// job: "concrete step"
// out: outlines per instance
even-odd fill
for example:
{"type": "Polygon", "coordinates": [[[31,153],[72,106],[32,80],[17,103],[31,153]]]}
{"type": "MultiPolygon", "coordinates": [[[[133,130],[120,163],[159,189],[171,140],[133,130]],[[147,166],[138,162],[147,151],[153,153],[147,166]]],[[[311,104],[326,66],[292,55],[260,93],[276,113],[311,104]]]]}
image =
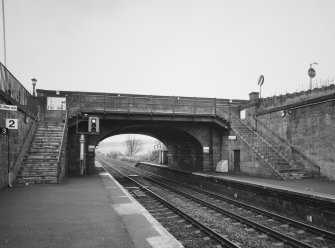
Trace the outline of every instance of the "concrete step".
{"type": "Polygon", "coordinates": [[[54,174],[50,173],[46,174],[38,173],[32,173],[30,174],[22,174],[20,178],[24,179],[25,178],[30,178],[34,177],[33,178],[37,177],[46,178],[44,177],[55,179],[57,180],[58,176],[58,174],[56,173],[52,173],[54,174]]]}
{"type": "Polygon", "coordinates": [[[22,166],[23,167],[57,167],[58,165],[58,163],[56,162],[51,163],[49,162],[37,162],[39,163],[33,162],[24,162],[22,166]]]}
{"type": "Polygon", "coordinates": [[[304,175],[304,172],[298,169],[288,168],[285,168],[278,170],[280,173],[291,173],[289,174],[296,173],[300,174],[303,173],[304,175]]]}
{"type": "Polygon", "coordinates": [[[41,131],[52,132],[62,132],[63,130],[63,125],[61,128],[55,127],[51,128],[39,127],[37,128],[37,132],[41,131]]]}
{"type": "Polygon", "coordinates": [[[21,178],[33,176],[53,176],[57,177],[58,175],[58,171],[36,171],[33,170],[29,171],[22,171],[21,174],[21,178]]]}
{"type": "Polygon", "coordinates": [[[49,178],[44,177],[40,177],[36,176],[37,177],[32,177],[20,178],[18,181],[19,184],[55,184],[59,183],[59,181],[57,177],[47,177],[49,178]]]}
{"type": "Polygon", "coordinates": [[[46,154],[34,153],[32,154],[26,154],[25,158],[38,159],[42,159],[51,158],[53,159],[58,157],[58,153],[48,153],[46,154]]]}
{"type": "Polygon", "coordinates": [[[35,153],[58,153],[60,149],[54,149],[57,147],[52,148],[48,148],[41,147],[37,148],[30,148],[28,151],[28,153],[32,154],[35,153]]]}
{"type": "Polygon", "coordinates": [[[33,141],[32,146],[58,146],[62,143],[60,142],[53,142],[42,141],[38,142],[34,142],[33,141]]]}
{"type": "Polygon", "coordinates": [[[59,152],[60,146],[61,145],[54,146],[40,145],[41,146],[34,145],[36,146],[31,146],[28,151],[30,151],[32,148],[32,150],[49,149],[55,150],[56,148],[59,152]]]}
{"type": "Polygon", "coordinates": [[[33,141],[32,146],[34,145],[39,146],[46,145],[44,146],[48,145],[51,145],[56,146],[61,144],[61,141],[59,140],[53,140],[49,141],[43,140],[36,140],[38,141],[33,141]]]}
{"type": "Polygon", "coordinates": [[[62,137],[63,133],[61,132],[36,132],[35,135],[37,137],[62,137]]]}
{"type": "Polygon", "coordinates": [[[39,150],[36,152],[37,151],[33,151],[29,150],[28,152],[28,156],[45,156],[43,157],[48,156],[53,157],[58,156],[59,152],[59,148],[58,151],[55,149],[51,151],[43,151],[39,150]]]}
{"type": "Polygon", "coordinates": [[[44,140],[38,139],[40,140],[34,140],[32,144],[35,145],[33,144],[39,145],[43,144],[48,145],[48,144],[53,145],[61,144],[61,140],[57,139],[58,140],[49,139],[51,140],[44,140]]]}
{"type": "Polygon", "coordinates": [[[63,133],[63,128],[42,128],[38,127],[36,131],[38,133],[63,133]]]}
{"type": "Polygon", "coordinates": [[[42,165],[44,166],[38,165],[26,165],[26,164],[21,167],[22,170],[58,170],[58,166],[52,165],[42,165]]]}
{"type": "Polygon", "coordinates": [[[35,135],[34,138],[34,140],[42,139],[43,140],[49,140],[53,139],[60,140],[62,139],[62,135],[57,136],[55,135],[42,135],[38,136],[40,135],[35,135]]]}
{"type": "Polygon", "coordinates": [[[62,136],[57,137],[55,136],[35,136],[33,140],[33,142],[38,141],[58,141],[62,140],[62,136]]]}
{"type": "Polygon", "coordinates": [[[65,125],[62,123],[47,123],[39,122],[39,127],[61,127],[65,125]]]}
{"type": "Polygon", "coordinates": [[[58,158],[33,158],[27,157],[29,158],[24,158],[23,161],[24,164],[34,163],[38,164],[45,163],[56,163],[58,162],[58,158]]]}
{"type": "Polygon", "coordinates": [[[36,133],[63,133],[63,129],[55,129],[57,128],[48,129],[38,128],[36,131],[36,133]]]}
{"type": "Polygon", "coordinates": [[[33,146],[39,147],[43,146],[48,147],[53,147],[58,146],[62,143],[60,141],[58,142],[34,142],[30,145],[33,146]]]}

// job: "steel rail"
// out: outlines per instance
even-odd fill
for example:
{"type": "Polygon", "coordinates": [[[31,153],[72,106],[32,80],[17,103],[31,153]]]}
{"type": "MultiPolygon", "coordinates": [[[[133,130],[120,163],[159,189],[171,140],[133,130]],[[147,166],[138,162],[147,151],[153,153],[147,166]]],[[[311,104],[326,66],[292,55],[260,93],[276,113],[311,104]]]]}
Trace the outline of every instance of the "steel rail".
{"type": "Polygon", "coordinates": [[[206,233],[211,238],[215,240],[219,243],[225,247],[230,248],[240,248],[240,246],[238,246],[218,233],[204,225],[199,222],[184,212],[174,206],[170,203],[163,199],[163,198],[136,181],[110,165],[102,159],[101,159],[100,163],[101,162],[113,169],[136,185],[144,191],[153,197],[173,211],[182,216],[182,217],[190,222],[196,226],[202,231],[206,233]]]}
{"type": "Polygon", "coordinates": [[[216,198],[221,199],[230,203],[232,203],[249,210],[269,217],[276,220],[284,222],[289,225],[303,229],[311,233],[319,235],[335,241],[335,233],[316,227],[299,221],[288,218],[278,214],[249,205],[223,196],[206,190],[200,189],[196,187],[184,184],[184,183],[177,182],[170,179],[166,179],[178,183],[184,187],[197,191],[201,193],[207,194],[216,198]]]}
{"type": "Polygon", "coordinates": [[[156,180],[144,175],[141,175],[143,178],[162,186],[172,191],[191,199],[205,206],[239,221],[240,222],[245,224],[266,234],[271,236],[276,239],[293,246],[293,247],[304,248],[315,248],[315,247],[308,244],[302,242],[298,240],[285,235],[276,231],[272,229],[261,225],[257,223],[242,217],[232,212],[219,207],[200,199],[197,197],[191,195],[180,190],[178,190],[170,186],[156,180]]]}
{"type": "Polygon", "coordinates": [[[210,208],[237,220],[240,222],[252,227],[266,234],[270,234],[270,236],[296,247],[303,248],[301,247],[310,248],[315,247],[304,243],[298,240],[282,234],[270,228],[268,228],[257,223],[249,220],[238,215],[232,212],[216,206],[210,203],[204,201],[198,198],[188,194],[184,192],[173,188],[163,183],[157,181],[157,180],[144,176],[144,178],[154,182],[164,187],[168,188],[168,189],[177,193],[193,200],[210,208]]]}
{"type": "MultiPolygon", "coordinates": [[[[259,208],[246,204],[224,196],[202,189],[183,183],[174,180],[149,172],[145,171],[155,176],[182,186],[186,188],[191,189],[198,192],[209,195],[216,198],[239,206],[249,210],[269,217],[276,220],[284,222],[291,225],[305,230],[311,233],[316,234],[329,239],[335,241],[335,233],[316,227],[296,220],[291,219],[275,213],[259,208]]],[[[141,170],[142,169],[137,168],[137,169],[141,170]]]]}

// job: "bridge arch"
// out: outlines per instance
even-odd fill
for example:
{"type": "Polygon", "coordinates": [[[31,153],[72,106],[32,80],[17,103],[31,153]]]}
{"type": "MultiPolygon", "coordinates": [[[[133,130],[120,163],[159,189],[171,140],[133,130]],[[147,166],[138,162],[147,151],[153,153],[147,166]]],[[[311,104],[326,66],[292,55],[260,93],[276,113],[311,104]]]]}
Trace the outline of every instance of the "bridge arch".
{"type": "MultiPolygon", "coordinates": [[[[223,150],[223,137],[228,135],[229,131],[227,128],[223,127],[210,119],[194,119],[194,117],[174,117],[167,119],[160,119],[156,117],[148,117],[127,115],[123,115],[118,118],[115,114],[111,115],[107,114],[104,115],[92,114],[100,118],[100,130],[99,134],[85,134],[85,143],[87,154],[85,163],[89,171],[94,168],[94,162],[95,154],[92,148],[97,146],[99,142],[111,136],[129,133],[147,135],[157,139],[163,143],[168,148],[168,166],[191,171],[202,171],[215,170],[216,163],[221,160],[226,158],[227,151],[223,150]],[[208,152],[203,152],[206,146],[208,152]]],[[[80,135],[77,133],[75,123],[69,127],[69,136],[70,160],[68,172],[72,174],[78,174],[80,162],[79,159],[79,145],[80,135]]],[[[88,124],[84,122],[81,124],[86,125],[88,124]]]]}
{"type": "Polygon", "coordinates": [[[195,171],[203,170],[203,145],[197,136],[192,133],[190,129],[185,129],[185,125],[173,126],[162,123],[161,124],[153,123],[138,123],[118,124],[114,121],[106,121],[102,122],[100,135],[93,138],[95,139],[90,138],[90,144],[96,146],[101,141],[109,137],[122,134],[129,134],[129,133],[146,135],[155,138],[163,143],[166,147],[168,151],[168,166],[195,171]]]}

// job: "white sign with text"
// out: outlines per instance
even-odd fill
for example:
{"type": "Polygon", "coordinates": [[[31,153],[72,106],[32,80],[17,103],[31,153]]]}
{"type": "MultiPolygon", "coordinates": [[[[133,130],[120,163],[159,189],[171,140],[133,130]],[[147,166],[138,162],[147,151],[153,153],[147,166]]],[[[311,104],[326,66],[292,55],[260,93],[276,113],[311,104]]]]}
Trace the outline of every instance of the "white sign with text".
{"type": "Polygon", "coordinates": [[[6,128],[11,129],[18,129],[18,119],[6,119],[6,128]]]}
{"type": "Polygon", "coordinates": [[[10,105],[0,104],[0,110],[15,111],[17,111],[17,106],[15,105],[10,105]]]}

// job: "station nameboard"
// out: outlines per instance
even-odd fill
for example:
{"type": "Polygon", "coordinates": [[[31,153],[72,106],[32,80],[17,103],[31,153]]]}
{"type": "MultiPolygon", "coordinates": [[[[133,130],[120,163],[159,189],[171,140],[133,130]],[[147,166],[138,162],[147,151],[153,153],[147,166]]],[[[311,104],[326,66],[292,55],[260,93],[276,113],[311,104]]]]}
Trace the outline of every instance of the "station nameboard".
{"type": "Polygon", "coordinates": [[[17,106],[15,105],[10,105],[0,104],[0,110],[15,111],[17,111],[17,106]]]}

